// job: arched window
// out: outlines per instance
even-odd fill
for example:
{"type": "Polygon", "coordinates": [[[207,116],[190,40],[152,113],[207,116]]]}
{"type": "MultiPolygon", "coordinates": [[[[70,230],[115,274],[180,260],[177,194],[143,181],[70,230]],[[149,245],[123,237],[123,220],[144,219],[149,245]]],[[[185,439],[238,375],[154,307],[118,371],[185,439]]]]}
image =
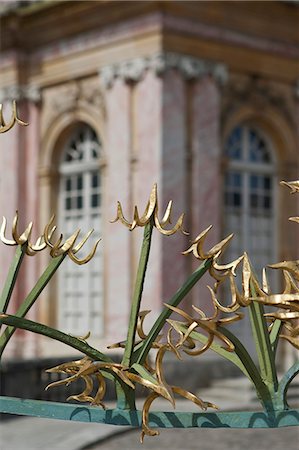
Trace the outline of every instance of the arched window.
{"type": "MultiPolygon", "coordinates": [[[[241,125],[233,129],[225,144],[225,154],[227,162],[224,180],[224,235],[234,233],[234,237],[227,249],[225,255],[225,259],[232,260],[237,258],[246,250],[258,277],[261,279],[261,269],[276,261],[275,234],[276,222],[275,218],[274,201],[275,187],[274,183],[275,165],[275,157],[270,142],[259,129],[249,125],[241,125]]],[[[242,323],[234,325],[245,341],[249,339],[249,327],[242,323]]],[[[274,271],[268,271],[269,280],[275,289],[274,271]]]]}
{"type": "Polygon", "coordinates": [[[238,257],[245,249],[249,254],[254,266],[258,270],[270,263],[275,261],[275,248],[274,191],[274,174],[275,166],[274,157],[269,143],[260,131],[250,126],[245,125],[236,127],[228,137],[225,147],[225,154],[228,161],[224,185],[225,195],[224,200],[225,210],[224,219],[226,232],[235,233],[231,249],[231,256],[238,257]]]}
{"type": "MultiPolygon", "coordinates": [[[[67,237],[80,227],[82,231],[78,239],[91,228],[95,230],[93,234],[80,252],[89,252],[96,239],[101,235],[101,199],[102,195],[99,159],[101,155],[101,144],[95,132],[88,125],[80,124],[72,134],[66,144],[62,153],[59,169],[60,176],[59,195],[59,227],[67,237]]],[[[78,266],[67,257],[59,271],[58,313],[60,329],[76,335],[84,335],[90,330],[94,336],[102,335],[103,321],[103,274],[101,249],[99,249],[90,263],[84,266],[78,266]]]]}

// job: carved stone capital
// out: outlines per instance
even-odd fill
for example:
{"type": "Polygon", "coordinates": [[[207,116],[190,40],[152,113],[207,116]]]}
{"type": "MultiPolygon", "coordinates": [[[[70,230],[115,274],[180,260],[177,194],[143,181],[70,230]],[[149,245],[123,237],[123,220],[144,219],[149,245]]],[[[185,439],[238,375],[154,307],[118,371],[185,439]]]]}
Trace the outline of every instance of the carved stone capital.
{"type": "Polygon", "coordinates": [[[41,98],[41,94],[40,90],[37,86],[31,85],[15,85],[6,87],[0,89],[0,103],[4,103],[6,101],[10,101],[17,100],[15,101],[28,100],[35,103],[40,102],[41,98]]]}
{"type": "Polygon", "coordinates": [[[152,70],[157,76],[163,76],[168,70],[173,69],[178,70],[186,80],[198,79],[206,75],[210,75],[214,77],[217,82],[222,85],[228,80],[228,72],[227,67],[223,64],[204,60],[187,55],[177,54],[179,53],[164,52],[166,53],[160,53],[146,57],[146,56],[133,59],[132,60],[107,66],[100,69],[99,73],[102,85],[106,88],[111,88],[117,78],[121,79],[126,82],[137,82],[143,79],[144,75],[148,70],[152,70]]]}

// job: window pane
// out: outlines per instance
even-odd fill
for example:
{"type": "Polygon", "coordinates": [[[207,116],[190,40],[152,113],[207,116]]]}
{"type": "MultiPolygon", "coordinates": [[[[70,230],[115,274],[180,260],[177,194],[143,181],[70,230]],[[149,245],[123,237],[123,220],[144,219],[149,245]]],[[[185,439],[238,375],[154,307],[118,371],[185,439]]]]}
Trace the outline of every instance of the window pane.
{"type": "Polygon", "coordinates": [[[71,191],[71,179],[69,178],[68,177],[65,181],[65,187],[66,191],[71,191]]]}
{"type": "Polygon", "coordinates": [[[83,177],[82,175],[78,175],[77,180],[77,188],[78,190],[82,190],[83,186],[83,177]]]}
{"type": "Polygon", "coordinates": [[[99,194],[92,194],[91,199],[91,207],[94,208],[98,206],[99,206],[100,203],[99,198],[99,194]]]}
{"type": "Polygon", "coordinates": [[[78,209],[82,209],[83,207],[83,198],[82,196],[78,196],[77,199],[77,207],[78,209]]]}
{"type": "Polygon", "coordinates": [[[93,174],[91,180],[92,180],[92,184],[91,182],[92,187],[98,187],[99,178],[98,174],[93,174]]]}
{"type": "MultiPolygon", "coordinates": [[[[93,227],[96,231],[90,236],[83,249],[82,256],[89,253],[95,242],[101,235],[101,216],[100,203],[101,179],[99,171],[99,158],[101,150],[101,145],[96,134],[90,127],[80,125],[74,132],[62,155],[60,167],[61,182],[59,195],[61,196],[59,216],[59,229],[67,235],[71,235],[76,229],[81,228],[82,232],[79,237],[78,241],[93,227]]],[[[59,328],[66,332],[77,335],[83,335],[90,329],[94,336],[102,335],[102,323],[103,297],[102,288],[103,282],[102,257],[99,252],[95,257],[95,263],[81,268],[67,260],[59,272],[58,277],[58,304],[59,328]],[[95,296],[98,302],[95,310],[94,303],[95,296]],[[97,286],[92,282],[95,277],[97,281],[97,286]]]]}
{"type": "Polygon", "coordinates": [[[70,210],[71,208],[71,198],[69,197],[68,196],[65,200],[65,208],[66,210],[70,210]]]}

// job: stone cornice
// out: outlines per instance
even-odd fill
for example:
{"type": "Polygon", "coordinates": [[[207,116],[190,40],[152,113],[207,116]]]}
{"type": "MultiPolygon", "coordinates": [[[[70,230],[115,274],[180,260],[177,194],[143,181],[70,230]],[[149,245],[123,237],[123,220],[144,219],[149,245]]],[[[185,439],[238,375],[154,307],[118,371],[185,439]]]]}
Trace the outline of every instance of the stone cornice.
{"type": "Polygon", "coordinates": [[[41,98],[41,93],[39,88],[35,86],[29,85],[14,85],[6,87],[0,89],[0,103],[7,101],[11,101],[15,100],[17,101],[24,100],[28,100],[36,103],[40,102],[41,98]]]}
{"type": "Polygon", "coordinates": [[[161,76],[170,69],[176,69],[187,80],[199,79],[204,76],[209,75],[213,76],[219,84],[225,84],[228,78],[228,71],[226,65],[196,58],[188,55],[184,55],[177,53],[164,52],[158,54],[136,58],[131,60],[111,65],[101,68],[99,72],[101,81],[105,88],[109,88],[113,86],[115,80],[119,78],[126,82],[136,82],[140,81],[148,70],[153,71],[157,76],[161,76]]]}

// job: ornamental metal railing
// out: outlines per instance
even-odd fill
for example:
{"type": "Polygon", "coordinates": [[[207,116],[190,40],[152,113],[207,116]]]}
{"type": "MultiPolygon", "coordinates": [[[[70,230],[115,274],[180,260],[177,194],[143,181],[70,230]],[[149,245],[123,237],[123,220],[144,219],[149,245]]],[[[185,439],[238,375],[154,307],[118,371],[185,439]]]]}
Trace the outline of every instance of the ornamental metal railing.
{"type": "MultiPolygon", "coordinates": [[[[264,269],[261,282],[257,277],[246,252],[234,261],[223,264],[223,253],[234,235],[229,235],[207,251],[203,246],[211,227],[199,233],[181,257],[195,257],[199,262],[199,266],[185,281],[175,294],[165,302],[163,309],[148,333],[144,331],[144,323],[150,312],[141,310],[143,289],[154,230],[167,237],[179,232],[187,234],[184,228],[184,213],[180,216],[175,225],[171,225],[172,200],[168,205],[163,215],[159,215],[158,189],[155,183],[143,214],[135,207],[131,218],[125,218],[121,204],[117,203],[117,213],[114,222],[119,222],[131,232],[141,226],[144,232],[132,301],[127,334],[123,341],[111,345],[109,350],[116,348],[123,353],[121,361],[88,344],[89,333],[82,337],[75,337],[43,324],[24,318],[67,256],[77,265],[86,264],[92,259],[97,249],[99,240],[87,256],[80,258],[78,254],[90,236],[92,230],[78,243],[79,229],[65,240],[62,234],[55,238],[56,225],[54,216],[49,220],[40,236],[35,242],[31,242],[32,222],[21,233],[18,229],[18,212],[10,226],[11,236],[6,235],[7,222],[4,217],[0,231],[0,238],[3,244],[15,247],[15,253],[0,297],[0,356],[18,328],[46,336],[81,352],[83,357],[75,361],[68,361],[51,368],[46,372],[62,374],[66,377],[48,385],[46,389],[74,383],[81,379],[85,384],[84,390],[76,395],[71,395],[67,400],[83,402],[84,405],[1,397],[0,412],[51,418],[141,427],[141,439],[159,434],[156,428],[195,427],[269,428],[299,425],[299,409],[288,409],[287,392],[290,384],[299,371],[299,361],[295,362],[280,379],[277,372],[276,354],[279,340],[284,340],[294,348],[299,349],[299,261],[285,261],[270,265],[271,269],[281,271],[284,284],[282,292],[273,294],[264,269]],[[213,351],[237,367],[251,382],[262,407],[260,411],[250,411],[220,412],[216,405],[185,390],[183,386],[169,385],[164,375],[163,360],[170,351],[180,360],[186,354],[197,358],[208,350],[213,351]],[[32,289],[20,304],[14,314],[7,313],[20,268],[27,257],[33,257],[41,252],[49,253],[50,261],[32,289]],[[193,314],[183,309],[181,303],[207,271],[214,280],[214,284],[209,288],[213,313],[208,315],[198,307],[193,306],[193,314]],[[229,325],[243,319],[245,309],[249,312],[250,321],[258,362],[254,360],[236,334],[230,331],[229,325]],[[175,409],[175,396],[180,396],[196,404],[200,412],[150,411],[153,402],[160,397],[166,399],[175,409]],[[115,386],[117,401],[114,409],[105,409],[106,380],[111,380],[115,386]],[[136,409],[136,385],[141,385],[148,393],[141,411],[136,409]],[[226,282],[229,288],[230,301],[223,304],[218,291],[226,282]],[[149,358],[154,353],[156,358],[149,358]]],[[[12,119],[6,124],[0,108],[0,133],[8,132],[15,124],[28,125],[18,118],[16,104],[13,103],[12,119]]],[[[294,193],[299,193],[299,181],[280,182],[294,193]]],[[[291,217],[292,221],[299,223],[299,217],[291,217]]]]}

